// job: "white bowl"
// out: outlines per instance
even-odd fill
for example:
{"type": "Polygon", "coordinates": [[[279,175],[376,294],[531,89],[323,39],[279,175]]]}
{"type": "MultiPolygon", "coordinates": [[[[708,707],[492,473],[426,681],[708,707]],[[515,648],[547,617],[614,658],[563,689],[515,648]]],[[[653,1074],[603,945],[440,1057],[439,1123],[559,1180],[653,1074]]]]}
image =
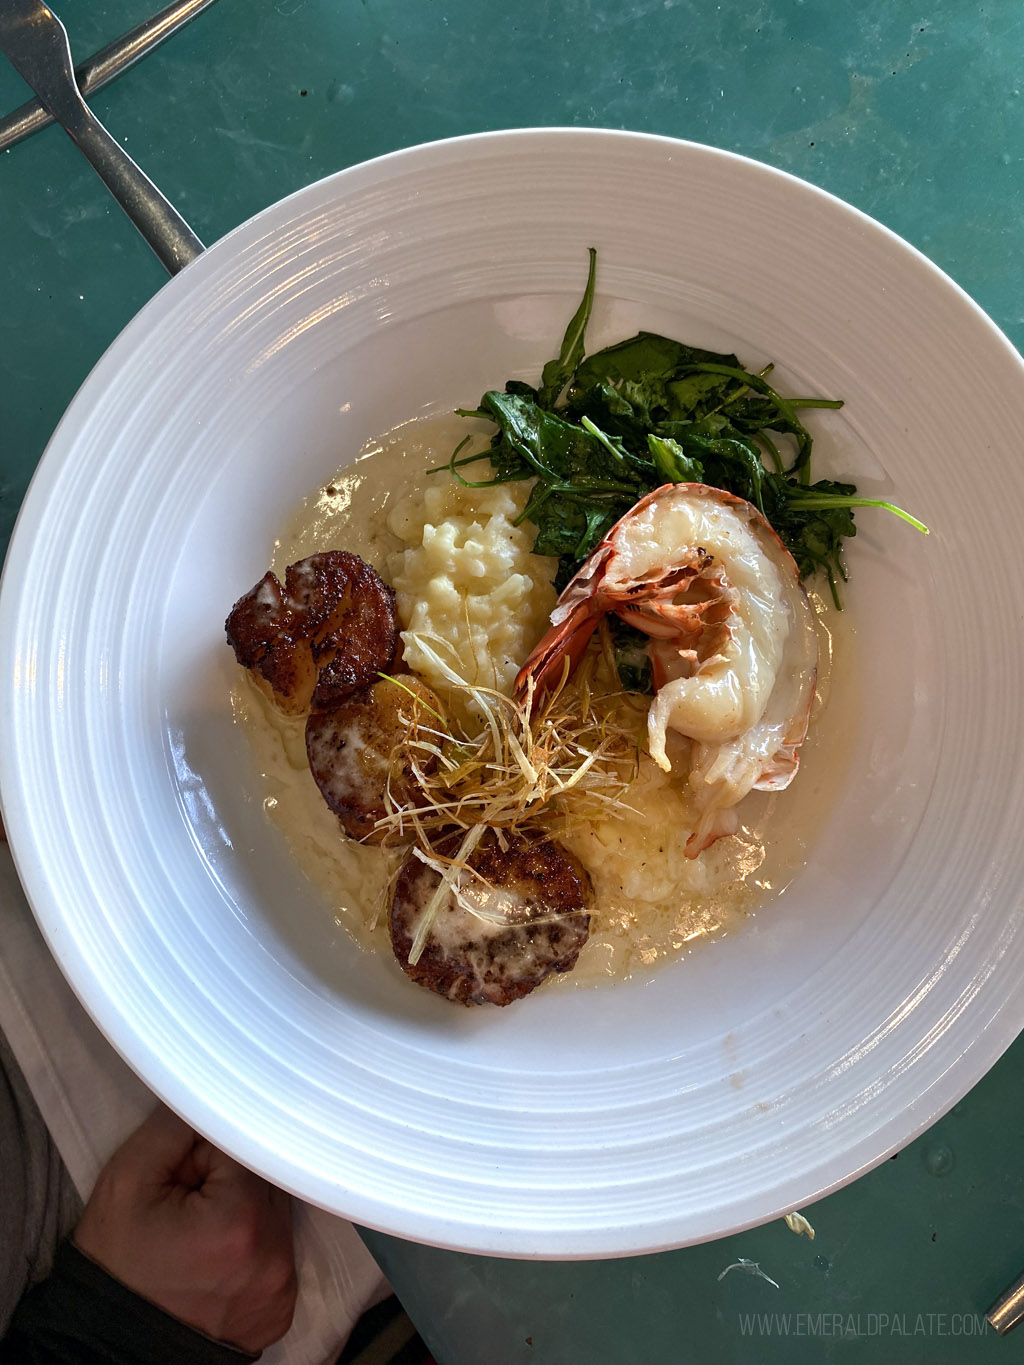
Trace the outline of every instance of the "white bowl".
{"type": "Polygon", "coordinates": [[[491,134],[407,150],[338,174],[275,205],[221,241],[156,295],[96,366],[56,432],[25,502],[7,562],[1,602],[0,750],[4,811],[20,872],[50,947],[100,1028],[157,1093],[226,1150],[301,1197],[388,1232],[474,1252],[551,1257],[614,1256],[709,1239],[799,1206],[868,1169],[950,1107],[1002,1053],[1024,1022],[1020,601],[1024,368],[1007,340],[945,276],[888,231],[824,193],[771,169],[712,149],[630,133],[554,130],[491,134]],[[821,415],[827,473],[852,475],[864,493],[894,498],[932,526],[927,540],[887,515],[864,513],[850,554],[859,706],[849,775],[802,873],[748,928],[675,965],[610,989],[546,991],[509,1010],[459,1010],[407,984],[393,964],[352,947],[266,822],[228,699],[234,666],[221,629],[227,606],[263,573],[282,514],[368,438],[406,419],[463,405],[512,374],[535,377],[576,304],[589,244],[599,247],[600,276],[591,347],[646,328],[778,363],[780,387],[845,397],[842,413],[821,415]]]}

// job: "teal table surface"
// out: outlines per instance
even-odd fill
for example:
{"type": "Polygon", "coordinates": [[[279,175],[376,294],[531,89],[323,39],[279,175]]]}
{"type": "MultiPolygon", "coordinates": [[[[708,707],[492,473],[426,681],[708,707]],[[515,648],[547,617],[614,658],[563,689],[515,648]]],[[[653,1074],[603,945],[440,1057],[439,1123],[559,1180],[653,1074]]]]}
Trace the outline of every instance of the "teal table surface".
{"type": "MultiPolygon", "coordinates": [[[[518,0],[222,0],[155,54],[91,99],[96,111],[208,243],[279,197],[335,170],[402,146],[474,131],[531,125],[590,125],[658,132],[738,151],[803,177],[866,211],[922,249],[981,305],[1019,346],[1024,337],[1024,9],[1017,0],[857,0],[617,0],[518,0]]],[[[813,1242],[778,1222],[722,1241],[648,1257],[598,1263],[509,1262],[442,1251],[367,1232],[365,1237],[442,1365],[598,1362],[971,1361],[1020,1358],[1024,1334],[1001,1341],[982,1321],[990,1301],[1024,1269],[1024,1109],[1024,1044],[1019,1039],[988,1076],[930,1131],[893,1159],[805,1211],[817,1233],[813,1242]],[[756,1261],[775,1285],[737,1265],[756,1261]]],[[[5,547],[27,482],[61,413],[109,342],[164,281],[162,269],[63,133],[53,127],[0,156],[0,545],[5,547]]],[[[64,0],[59,6],[78,61],[152,12],[145,0],[64,0]]],[[[27,89],[0,59],[0,112],[21,103],[27,89]]]]}

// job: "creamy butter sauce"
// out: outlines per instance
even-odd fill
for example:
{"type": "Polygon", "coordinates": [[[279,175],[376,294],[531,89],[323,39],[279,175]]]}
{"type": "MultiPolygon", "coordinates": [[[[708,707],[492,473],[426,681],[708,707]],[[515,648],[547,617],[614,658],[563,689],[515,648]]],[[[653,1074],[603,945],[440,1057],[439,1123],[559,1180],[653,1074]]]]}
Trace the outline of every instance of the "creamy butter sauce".
{"type": "MultiPolygon", "coordinates": [[[[720,840],[694,861],[682,857],[690,812],[685,795],[648,759],[628,799],[638,812],[627,820],[569,832],[564,840],[592,875],[597,900],[589,940],[574,970],[559,978],[565,985],[584,985],[646,973],[655,966],[688,955],[699,943],[736,931],[784,891],[810,856],[816,838],[848,774],[859,701],[851,667],[856,633],[849,618],[812,590],[820,644],[817,690],[809,737],[801,749],[800,771],[790,788],[778,794],[751,793],[739,807],[742,824],[738,834],[720,840]]],[[[314,783],[306,759],[303,719],[283,716],[244,676],[233,694],[234,712],[250,739],[261,773],[266,814],[284,833],[304,874],[330,899],[336,921],[363,949],[390,952],[385,894],[402,855],[347,840],[314,783]]],[[[320,550],[344,549],[360,555],[388,579],[389,559],[404,547],[385,520],[396,500],[428,479],[449,479],[447,473],[426,474],[444,461],[467,430],[465,419],[451,417],[410,422],[365,447],[357,459],[294,509],[275,544],[271,567],[281,578],[287,565],[320,550]]]]}
{"type": "Polygon", "coordinates": [[[387,579],[389,557],[403,548],[402,542],[387,529],[386,518],[394,503],[412,489],[426,486],[426,480],[447,480],[451,476],[443,472],[428,475],[428,471],[446,463],[452,451],[473,426],[454,414],[443,417],[410,421],[364,446],[354,462],[343,467],[332,479],[301,502],[290,515],[275,543],[271,567],[280,578],[288,565],[316,551],[341,548],[359,555],[387,579]]]}

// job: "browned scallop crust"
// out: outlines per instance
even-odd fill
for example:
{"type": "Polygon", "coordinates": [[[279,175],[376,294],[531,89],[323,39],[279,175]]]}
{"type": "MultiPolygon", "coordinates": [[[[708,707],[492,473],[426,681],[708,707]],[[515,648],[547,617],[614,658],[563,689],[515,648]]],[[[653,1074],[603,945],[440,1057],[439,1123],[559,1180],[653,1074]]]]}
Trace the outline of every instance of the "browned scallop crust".
{"type": "Polygon", "coordinates": [[[330,551],[308,557],[286,568],[284,587],[273,573],[268,573],[234,605],[224,627],[237,659],[287,714],[300,715],[312,705],[322,709],[335,706],[391,666],[399,633],[394,593],[369,564],[347,551],[330,551]]]}
{"type": "Polygon", "coordinates": [[[589,934],[592,885],[584,868],[562,845],[539,836],[508,835],[509,847],[503,852],[493,834],[488,834],[470,859],[471,865],[497,893],[492,900],[498,906],[502,890],[511,894],[507,928],[489,929],[486,921],[459,906],[450,892],[443,902],[418,962],[412,967],[408,961],[419,915],[439,885],[441,875],[411,855],[400,870],[389,920],[392,944],[398,962],[413,981],[457,1003],[506,1005],[527,995],[552,974],[571,971],[589,934]]]}
{"type": "MultiPolygon", "coordinates": [[[[385,795],[389,789],[394,806],[404,806],[415,800],[416,788],[408,747],[410,724],[431,722],[423,713],[424,704],[437,710],[441,704],[429,688],[411,675],[403,675],[399,683],[383,678],[356,693],[336,709],[311,711],[306,724],[306,749],[311,772],[328,806],[336,813],[350,838],[376,843],[384,836],[373,827],[386,814],[385,795]]],[[[428,755],[423,760],[424,771],[430,771],[437,762],[428,755]]]]}

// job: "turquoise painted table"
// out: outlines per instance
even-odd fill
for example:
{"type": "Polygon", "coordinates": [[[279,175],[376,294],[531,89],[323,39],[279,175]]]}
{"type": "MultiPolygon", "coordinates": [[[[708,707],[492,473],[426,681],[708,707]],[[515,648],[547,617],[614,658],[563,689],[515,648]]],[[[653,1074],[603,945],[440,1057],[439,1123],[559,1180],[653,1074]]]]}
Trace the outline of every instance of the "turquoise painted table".
{"type": "MultiPolygon", "coordinates": [[[[595,125],[651,131],[705,142],[770,162],[836,193],[910,239],[958,281],[1020,346],[1024,337],[1024,10],[1017,1],[795,0],[563,0],[557,7],[533,0],[222,0],[146,62],[93,98],[93,106],[208,243],[281,195],[339,168],[414,142],[487,129],[528,125],[595,125]]],[[[516,1263],[442,1252],[367,1232],[366,1238],[442,1365],[723,1362],[890,1361],[969,1362],[1020,1356],[1024,1335],[1001,1342],[981,1321],[991,1299],[1024,1268],[1024,1110],[1024,1043],[1018,1042],[985,1080],[934,1129],[882,1167],[805,1211],[818,1233],[813,1243],[777,1223],[712,1244],[646,1258],[583,1264],[516,1263]],[[741,1258],[758,1262],[778,1287],[741,1269],[720,1273],[741,1258]]],[[[52,128],[0,157],[0,546],[6,544],[24,488],[61,412],[104,348],[165,279],[158,264],[60,131],[52,128]]],[[[60,8],[79,60],[150,13],[146,0],[62,0],[60,8]]],[[[0,59],[0,111],[22,102],[26,89],[0,59]]]]}

